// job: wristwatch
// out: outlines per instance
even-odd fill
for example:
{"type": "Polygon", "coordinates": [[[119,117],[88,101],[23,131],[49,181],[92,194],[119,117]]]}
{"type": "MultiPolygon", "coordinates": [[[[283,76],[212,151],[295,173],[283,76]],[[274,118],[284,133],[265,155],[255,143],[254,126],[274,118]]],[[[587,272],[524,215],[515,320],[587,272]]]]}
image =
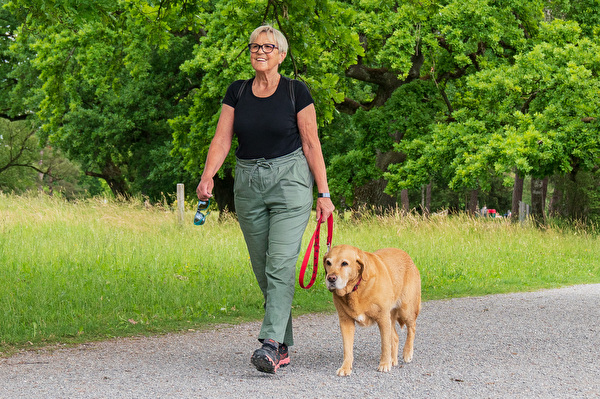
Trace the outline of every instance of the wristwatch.
{"type": "Polygon", "coordinates": [[[318,193],[318,198],[330,198],[330,193],[318,193]]]}

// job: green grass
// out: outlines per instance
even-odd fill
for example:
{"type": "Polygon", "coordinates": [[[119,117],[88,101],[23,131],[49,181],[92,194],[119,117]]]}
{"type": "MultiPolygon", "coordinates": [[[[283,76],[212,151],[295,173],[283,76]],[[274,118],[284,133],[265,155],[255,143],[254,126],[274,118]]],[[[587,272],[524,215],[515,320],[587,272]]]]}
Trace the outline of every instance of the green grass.
{"type": "MultiPolygon", "coordinates": [[[[236,221],[231,216],[218,223],[216,213],[211,213],[203,227],[191,224],[194,210],[188,207],[185,225],[179,225],[174,210],[161,206],[145,206],[142,201],[119,201],[100,199],[72,202],[46,197],[21,197],[0,195],[0,356],[25,346],[35,347],[56,343],[69,343],[123,336],[205,328],[216,323],[232,323],[262,318],[263,300],[252,273],[244,241],[236,221]]],[[[368,216],[358,220],[337,218],[334,228],[334,244],[351,244],[368,251],[390,246],[404,249],[412,256],[421,272],[424,300],[539,289],[575,284],[600,282],[600,240],[594,230],[555,227],[541,230],[528,225],[512,224],[502,220],[486,220],[463,217],[433,217],[427,221],[415,216],[390,215],[385,217],[368,216]]],[[[295,314],[333,310],[331,295],[324,287],[322,265],[317,282],[310,290],[297,289],[294,304],[295,314]]],[[[315,227],[312,219],[304,236],[303,252],[315,227]]],[[[325,231],[320,239],[324,252],[325,231]]]]}

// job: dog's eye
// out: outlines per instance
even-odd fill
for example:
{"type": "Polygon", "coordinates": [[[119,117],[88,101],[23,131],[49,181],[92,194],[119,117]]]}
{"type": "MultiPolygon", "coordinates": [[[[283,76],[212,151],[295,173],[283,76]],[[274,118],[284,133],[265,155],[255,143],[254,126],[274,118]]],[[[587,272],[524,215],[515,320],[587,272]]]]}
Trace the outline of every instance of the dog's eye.
{"type": "Polygon", "coordinates": [[[343,261],[341,264],[342,267],[347,266],[348,266],[348,262],[347,261],[343,261]]]}
{"type": "Polygon", "coordinates": [[[325,263],[327,266],[331,266],[331,262],[328,258],[325,262],[325,263]]]}

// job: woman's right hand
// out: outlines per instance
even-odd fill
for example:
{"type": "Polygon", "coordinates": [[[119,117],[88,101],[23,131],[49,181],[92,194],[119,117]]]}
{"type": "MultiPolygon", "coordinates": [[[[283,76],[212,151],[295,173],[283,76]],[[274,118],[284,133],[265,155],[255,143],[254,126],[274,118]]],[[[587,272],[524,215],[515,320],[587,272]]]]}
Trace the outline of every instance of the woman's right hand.
{"type": "Polygon", "coordinates": [[[212,197],[212,192],[214,185],[214,180],[211,178],[202,178],[197,187],[196,192],[199,200],[203,201],[207,201],[208,199],[212,197]]]}

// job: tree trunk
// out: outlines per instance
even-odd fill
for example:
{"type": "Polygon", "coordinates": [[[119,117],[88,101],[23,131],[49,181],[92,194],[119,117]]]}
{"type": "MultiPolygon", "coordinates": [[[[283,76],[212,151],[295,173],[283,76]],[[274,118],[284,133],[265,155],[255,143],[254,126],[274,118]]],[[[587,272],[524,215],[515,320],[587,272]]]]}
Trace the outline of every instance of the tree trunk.
{"type": "Polygon", "coordinates": [[[51,198],[53,195],[53,187],[54,179],[52,175],[51,168],[48,168],[47,172],[48,176],[48,194],[51,198]]]}
{"type": "Polygon", "coordinates": [[[431,212],[431,208],[432,188],[432,184],[431,182],[425,186],[424,210],[425,216],[429,216],[431,212]]]}
{"type": "Polygon", "coordinates": [[[130,193],[126,183],[122,176],[110,176],[112,177],[105,176],[104,179],[108,185],[115,197],[124,197],[126,198],[130,196],[130,193]]]}
{"type": "Polygon", "coordinates": [[[216,203],[220,213],[220,219],[227,212],[236,213],[233,188],[234,186],[234,179],[230,172],[226,171],[224,178],[220,178],[217,174],[214,179],[214,195],[216,203]]]}
{"type": "Polygon", "coordinates": [[[524,177],[520,176],[519,172],[515,172],[515,181],[513,189],[512,197],[511,212],[511,216],[512,220],[519,221],[519,204],[522,199],[523,193],[524,177]]]}
{"type": "Polygon", "coordinates": [[[408,214],[410,210],[409,198],[407,189],[405,189],[401,191],[401,197],[402,213],[404,214],[408,214]]]}
{"type": "Polygon", "coordinates": [[[476,214],[477,208],[478,195],[479,191],[478,189],[475,189],[470,191],[469,201],[468,204],[467,213],[473,216],[476,214]]]}
{"type": "Polygon", "coordinates": [[[363,208],[371,209],[376,212],[384,213],[395,208],[396,202],[395,198],[385,193],[384,191],[387,185],[387,180],[382,178],[377,180],[373,180],[366,184],[355,189],[353,209],[357,210],[363,208]]]}
{"type": "MultiPolygon", "coordinates": [[[[38,172],[38,191],[41,193],[43,193],[43,185],[44,173],[40,172],[38,172]]],[[[40,171],[42,169],[43,165],[43,161],[44,149],[40,150],[40,159],[38,163],[40,171]]]]}
{"type": "MultiPolygon", "coordinates": [[[[397,199],[389,195],[384,192],[388,182],[383,178],[380,178],[372,180],[360,187],[356,187],[354,191],[354,202],[353,209],[367,208],[372,209],[377,212],[385,212],[395,209],[397,205],[397,199]]],[[[376,166],[383,172],[387,171],[390,164],[401,163],[406,159],[406,155],[391,150],[386,152],[382,152],[378,151],[376,155],[376,166]]],[[[398,136],[395,139],[397,143],[402,137],[398,136]]]]}
{"type": "Polygon", "coordinates": [[[542,182],[542,191],[543,199],[542,197],[544,213],[546,213],[547,194],[549,177],[545,177],[542,182]]]}
{"type": "Polygon", "coordinates": [[[572,171],[565,176],[563,186],[564,194],[562,210],[562,216],[572,220],[576,220],[584,218],[586,213],[585,211],[586,207],[587,197],[582,190],[581,182],[578,180],[579,168],[574,167],[572,171]]]}
{"type": "Polygon", "coordinates": [[[595,192],[599,185],[593,180],[594,178],[581,172],[577,168],[564,176],[556,176],[553,178],[554,186],[554,193],[551,200],[551,212],[556,216],[573,220],[585,220],[589,215],[592,199],[589,192],[595,192]]]}
{"type": "Polygon", "coordinates": [[[550,201],[549,208],[549,215],[556,216],[560,216],[560,204],[562,203],[563,197],[563,192],[561,188],[560,189],[556,183],[555,185],[553,193],[553,194],[550,201]]]}
{"type": "Polygon", "coordinates": [[[531,183],[531,215],[538,225],[543,225],[546,223],[545,208],[545,198],[546,196],[544,188],[547,187],[547,183],[545,184],[546,179],[540,179],[532,178],[531,183]]]}
{"type": "Polygon", "coordinates": [[[108,160],[102,169],[102,173],[98,173],[90,171],[86,171],[85,174],[89,176],[100,178],[105,180],[115,197],[130,197],[130,192],[127,183],[119,167],[112,162],[112,160],[108,160]]]}

